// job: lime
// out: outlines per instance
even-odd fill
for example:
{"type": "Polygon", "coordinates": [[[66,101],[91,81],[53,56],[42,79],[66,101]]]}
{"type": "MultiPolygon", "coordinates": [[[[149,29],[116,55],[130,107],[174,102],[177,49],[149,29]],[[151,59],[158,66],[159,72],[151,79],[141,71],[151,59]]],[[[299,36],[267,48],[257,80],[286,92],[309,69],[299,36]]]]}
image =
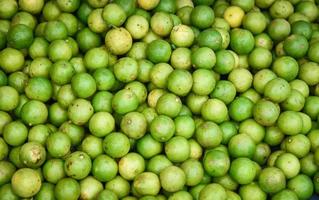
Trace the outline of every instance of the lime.
{"type": "Polygon", "coordinates": [[[228,144],[229,153],[231,156],[236,158],[241,157],[245,157],[252,158],[255,152],[256,146],[254,141],[249,135],[242,133],[240,134],[234,135],[230,140],[228,144]]]}
{"type": "Polygon", "coordinates": [[[260,187],[257,183],[251,183],[247,185],[245,185],[240,187],[239,193],[242,199],[252,200],[253,199],[262,199],[266,200],[267,199],[267,195],[260,187]]]}
{"type": "Polygon", "coordinates": [[[126,18],[126,14],[123,8],[117,4],[113,3],[109,3],[111,4],[108,4],[104,7],[102,15],[103,18],[108,25],[112,25],[118,27],[122,25],[125,22],[126,18]]]}
{"type": "Polygon", "coordinates": [[[297,200],[298,198],[298,197],[295,192],[289,189],[285,189],[275,194],[272,198],[274,200],[297,200]]]}
{"type": "Polygon", "coordinates": [[[309,46],[307,39],[303,36],[301,35],[293,34],[291,35],[285,39],[283,46],[285,52],[290,56],[297,59],[302,57],[306,55],[308,50],[309,46]]]}
{"type": "Polygon", "coordinates": [[[288,21],[284,19],[282,19],[278,18],[280,19],[275,19],[271,21],[267,29],[268,31],[269,36],[274,40],[276,41],[280,41],[284,39],[290,34],[291,28],[291,27],[288,21]]]}
{"type": "Polygon", "coordinates": [[[197,44],[201,47],[208,47],[216,51],[222,48],[222,37],[220,33],[216,30],[212,28],[210,28],[200,32],[201,33],[197,36],[196,41],[197,39],[197,44]]]}
{"type": "Polygon", "coordinates": [[[204,122],[198,126],[195,133],[195,137],[198,143],[203,147],[208,148],[212,148],[216,147],[221,143],[222,139],[222,132],[218,125],[213,122],[207,121],[208,122],[204,122]]]}
{"type": "Polygon", "coordinates": [[[293,13],[294,9],[294,8],[290,1],[284,0],[279,0],[274,2],[269,9],[269,14],[270,12],[271,17],[276,18],[286,18],[288,17],[293,13]]]}
{"type": "Polygon", "coordinates": [[[41,178],[38,172],[32,169],[28,168],[24,168],[17,170],[13,175],[11,180],[12,188],[15,194],[19,195],[20,197],[27,198],[34,196],[40,190],[41,186],[41,178]]]}
{"type": "Polygon", "coordinates": [[[251,32],[247,30],[237,28],[239,29],[233,29],[230,33],[230,39],[231,37],[230,44],[231,47],[236,53],[241,54],[247,54],[251,52],[253,50],[254,46],[254,38],[251,32]]]}
{"type": "Polygon", "coordinates": [[[6,72],[14,72],[19,70],[22,68],[25,61],[23,54],[18,50],[11,48],[4,48],[0,53],[0,65],[2,69],[6,72]]]}
{"type": "Polygon", "coordinates": [[[159,39],[152,41],[148,46],[146,51],[146,55],[149,60],[154,63],[167,62],[169,61],[171,54],[171,48],[169,44],[169,43],[164,40],[160,39],[159,39]]]}
{"type": "Polygon", "coordinates": [[[190,18],[192,25],[200,29],[204,29],[209,27],[213,24],[215,16],[214,13],[213,9],[208,6],[204,5],[198,5],[193,9],[191,13],[190,18]]]}
{"type": "Polygon", "coordinates": [[[259,184],[262,190],[268,193],[275,193],[280,191],[286,187],[286,181],[284,173],[279,169],[274,167],[266,167],[268,168],[264,168],[261,172],[258,179],[259,184]]]}
{"type": "Polygon", "coordinates": [[[227,194],[225,189],[220,184],[214,183],[212,183],[207,185],[200,191],[199,196],[198,198],[202,200],[217,199],[225,199],[227,198],[227,194]]]}
{"type": "Polygon", "coordinates": [[[191,57],[192,63],[196,68],[204,68],[209,69],[213,68],[216,62],[216,58],[215,54],[213,50],[207,47],[202,47],[197,49],[192,53],[191,57]]]}
{"type": "Polygon", "coordinates": [[[307,176],[303,174],[300,174],[296,176],[288,181],[287,187],[293,191],[295,192],[299,199],[307,199],[311,198],[313,191],[313,184],[310,178],[307,176]]]}
{"type": "Polygon", "coordinates": [[[176,70],[172,71],[168,77],[167,82],[167,87],[170,91],[179,96],[185,96],[189,93],[192,88],[193,84],[193,80],[192,76],[188,71],[181,69],[174,69],[176,70]]]}
{"type": "Polygon", "coordinates": [[[319,65],[317,63],[313,62],[306,62],[300,66],[299,77],[302,80],[310,86],[315,85],[319,83],[318,79],[319,75],[319,65]]]}
{"type": "Polygon", "coordinates": [[[230,167],[230,160],[227,154],[221,151],[217,150],[209,150],[205,155],[203,161],[203,165],[206,171],[210,176],[214,177],[218,177],[223,176],[226,174],[230,167]]]}
{"type": "Polygon", "coordinates": [[[171,17],[168,13],[162,12],[156,12],[151,18],[150,23],[150,27],[151,27],[153,32],[158,35],[161,36],[166,36],[170,34],[173,27],[173,21],[171,17]]]}
{"type": "Polygon", "coordinates": [[[140,39],[144,37],[147,33],[149,29],[149,22],[143,16],[137,15],[131,15],[127,20],[125,26],[128,31],[131,35],[133,39],[140,39]]]}
{"type": "Polygon", "coordinates": [[[243,26],[244,28],[249,30],[250,31],[254,34],[258,34],[263,32],[266,29],[267,23],[266,19],[263,13],[256,11],[251,11],[244,16],[243,21],[243,26]]]}
{"type": "Polygon", "coordinates": [[[170,34],[170,38],[173,44],[177,46],[178,47],[188,47],[192,45],[195,37],[193,30],[189,26],[181,24],[180,25],[174,26],[170,34]]]}
{"type": "Polygon", "coordinates": [[[224,18],[232,28],[236,28],[241,26],[243,18],[244,18],[245,13],[243,9],[237,6],[230,6],[226,8],[225,9],[223,16],[224,18]]]}

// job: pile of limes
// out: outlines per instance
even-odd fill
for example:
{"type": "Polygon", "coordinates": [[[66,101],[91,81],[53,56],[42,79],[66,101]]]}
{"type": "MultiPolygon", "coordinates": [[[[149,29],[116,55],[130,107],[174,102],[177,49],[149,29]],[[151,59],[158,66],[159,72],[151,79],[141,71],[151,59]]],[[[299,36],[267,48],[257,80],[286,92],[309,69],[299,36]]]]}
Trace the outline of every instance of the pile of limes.
{"type": "Polygon", "coordinates": [[[319,0],[0,0],[0,200],[118,200],[241,200],[307,200],[319,193],[319,0]]]}

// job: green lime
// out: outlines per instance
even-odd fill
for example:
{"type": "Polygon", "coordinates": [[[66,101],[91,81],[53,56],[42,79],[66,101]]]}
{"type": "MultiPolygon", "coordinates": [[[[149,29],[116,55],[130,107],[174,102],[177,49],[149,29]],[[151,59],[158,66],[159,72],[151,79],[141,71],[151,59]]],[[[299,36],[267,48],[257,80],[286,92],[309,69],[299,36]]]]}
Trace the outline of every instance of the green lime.
{"type": "Polygon", "coordinates": [[[290,1],[283,0],[279,0],[274,2],[269,9],[269,14],[270,12],[271,17],[276,18],[285,18],[289,17],[294,11],[294,8],[290,1]]]}
{"type": "Polygon", "coordinates": [[[103,68],[108,66],[108,54],[105,49],[101,48],[93,48],[89,50],[88,50],[85,55],[84,58],[84,64],[88,70],[94,70],[99,68],[103,68]]]}
{"type": "Polygon", "coordinates": [[[189,158],[190,150],[188,142],[184,137],[180,136],[177,136],[173,137],[165,143],[165,153],[168,159],[173,162],[182,162],[188,159],[189,158]]]}
{"type": "Polygon", "coordinates": [[[238,97],[230,104],[229,109],[229,113],[230,117],[236,121],[242,121],[251,117],[252,115],[253,107],[254,105],[252,101],[245,97],[238,97]]]}
{"type": "Polygon", "coordinates": [[[195,38],[195,35],[191,27],[181,24],[179,25],[174,26],[170,34],[170,39],[174,45],[175,45],[178,47],[188,47],[192,45],[195,38]]]}
{"type": "Polygon", "coordinates": [[[277,105],[270,101],[264,99],[260,99],[255,105],[253,111],[253,115],[255,120],[260,124],[264,126],[270,126],[274,124],[279,116],[279,110],[277,106],[277,105]]]}
{"type": "Polygon", "coordinates": [[[104,7],[102,15],[103,18],[108,25],[110,25],[118,27],[122,25],[125,21],[127,16],[123,8],[117,4],[115,3],[112,3],[108,4],[104,7]]]}
{"type": "Polygon", "coordinates": [[[171,137],[173,137],[175,130],[175,125],[173,120],[167,116],[165,115],[157,115],[153,120],[150,125],[150,132],[153,138],[158,141],[160,142],[164,142],[168,141],[171,137]]]}
{"type": "Polygon", "coordinates": [[[267,68],[271,65],[272,61],[272,56],[271,52],[267,49],[261,47],[257,47],[249,54],[248,61],[251,68],[254,69],[258,70],[262,69],[267,68]]]}
{"type": "Polygon", "coordinates": [[[160,181],[159,177],[155,174],[151,172],[144,172],[139,174],[135,177],[135,178],[133,182],[133,187],[139,195],[156,195],[159,193],[160,189],[160,181]]]}
{"type": "Polygon", "coordinates": [[[174,69],[176,70],[172,71],[168,77],[167,83],[167,87],[170,91],[179,96],[185,96],[189,93],[192,88],[193,82],[192,75],[188,71],[181,69],[174,69]]]}
{"type": "Polygon", "coordinates": [[[129,137],[134,139],[138,139],[144,136],[146,132],[147,124],[147,123],[146,119],[142,113],[135,112],[131,112],[126,114],[125,114],[122,119],[121,122],[120,127],[121,125],[121,130],[129,137]]]}
{"type": "Polygon", "coordinates": [[[108,28],[107,24],[104,20],[102,16],[103,10],[102,8],[100,8],[93,10],[89,15],[87,21],[88,23],[88,27],[94,32],[98,33],[102,33],[108,30],[108,28]]]}
{"type": "Polygon", "coordinates": [[[112,107],[114,110],[116,112],[120,114],[124,114],[135,110],[138,106],[139,105],[139,101],[137,97],[134,92],[128,89],[123,89],[115,93],[115,94],[112,100],[112,107]]]}
{"type": "Polygon", "coordinates": [[[72,55],[72,50],[71,46],[66,42],[68,41],[62,40],[56,40],[52,42],[51,42],[48,48],[48,56],[51,61],[56,62],[60,60],[65,60],[67,61],[71,59],[72,55]]]}
{"type": "Polygon", "coordinates": [[[110,157],[106,155],[103,154],[98,156],[94,159],[92,166],[92,173],[94,177],[100,181],[104,181],[103,182],[112,180],[116,175],[118,171],[118,167],[116,162],[110,157]]]}
{"type": "Polygon", "coordinates": [[[255,162],[261,165],[265,164],[271,153],[271,150],[268,144],[263,143],[259,143],[256,147],[256,149],[253,159],[255,162]]]}
{"type": "Polygon", "coordinates": [[[301,131],[303,127],[303,122],[301,117],[298,112],[292,111],[285,111],[280,114],[277,122],[277,126],[281,129],[281,131],[287,135],[295,135],[301,132],[301,131]]]}
{"type": "Polygon", "coordinates": [[[65,177],[64,166],[64,161],[61,159],[51,159],[47,161],[46,161],[43,166],[43,175],[45,180],[53,184],[55,184],[60,180],[65,177]]]}
{"type": "Polygon", "coordinates": [[[137,78],[138,72],[138,64],[136,60],[132,58],[128,57],[124,57],[120,59],[119,59],[117,63],[114,66],[114,74],[116,78],[120,81],[125,82],[129,82],[133,81],[137,78]]]}
{"type": "Polygon", "coordinates": [[[128,153],[130,148],[130,143],[128,137],[122,133],[118,132],[114,132],[109,134],[104,138],[103,145],[104,152],[108,155],[114,158],[118,158],[122,157],[128,153]]]}
{"type": "Polygon", "coordinates": [[[1,0],[0,3],[1,7],[0,12],[0,18],[5,19],[10,19],[18,10],[18,5],[17,1],[13,0],[8,0],[10,1],[5,0],[1,0]]]}
{"type": "Polygon", "coordinates": [[[31,100],[27,102],[26,102],[21,109],[21,117],[24,122],[30,126],[40,124],[45,123],[48,117],[48,110],[46,106],[43,102],[36,100],[31,100]]]}
{"type": "Polygon", "coordinates": [[[245,185],[240,187],[239,193],[242,199],[252,200],[253,199],[262,199],[266,200],[267,199],[267,195],[260,187],[257,183],[251,183],[247,185],[245,185]]]}
{"type": "Polygon", "coordinates": [[[267,26],[267,22],[265,17],[263,13],[258,11],[251,11],[246,14],[243,19],[243,27],[248,30],[252,32],[253,34],[257,34],[261,33],[265,30],[267,26]]]}
{"type": "Polygon", "coordinates": [[[33,40],[33,32],[31,28],[23,24],[17,24],[9,29],[9,31],[7,34],[7,39],[8,45],[14,48],[19,49],[28,48],[31,44],[33,40]]]}
{"type": "Polygon", "coordinates": [[[300,174],[296,176],[288,181],[287,186],[290,190],[294,191],[299,199],[310,199],[313,193],[313,184],[311,179],[307,176],[303,174],[300,174]]]}
{"type": "Polygon", "coordinates": [[[200,47],[192,52],[191,59],[192,63],[195,68],[201,68],[212,69],[214,66],[216,62],[216,58],[215,54],[213,50],[207,47],[200,47]]]}
{"type": "Polygon", "coordinates": [[[93,114],[93,107],[91,103],[87,100],[83,99],[81,99],[80,98],[73,101],[72,102],[68,108],[68,116],[71,121],[75,124],[78,125],[82,125],[88,122],[90,118],[93,114]]]}
{"type": "Polygon", "coordinates": [[[96,89],[96,83],[94,79],[90,74],[86,73],[77,73],[72,77],[71,84],[73,90],[75,95],[81,98],[86,98],[91,96],[95,93],[96,89]]]}
{"type": "Polygon", "coordinates": [[[273,48],[273,42],[270,37],[267,33],[261,33],[255,36],[255,46],[258,47],[262,47],[267,49],[270,50],[273,48]]]}
{"type": "Polygon", "coordinates": [[[184,172],[181,168],[174,166],[169,166],[165,168],[160,172],[159,177],[162,188],[169,192],[174,192],[178,191],[182,189],[186,182],[186,176],[184,172]]]}
{"type": "Polygon", "coordinates": [[[174,50],[172,52],[170,60],[171,65],[176,69],[185,69],[187,70],[191,68],[191,50],[187,48],[181,47],[182,48],[177,48],[174,50]]]}
{"type": "Polygon", "coordinates": [[[57,0],[57,3],[60,9],[65,12],[70,12],[70,13],[75,11],[79,8],[81,1],[79,0],[57,0]]]}
{"type": "Polygon", "coordinates": [[[8,47],[8,48],[3,49],[0,53],[0,65],[2,69],[3,70],[8,73],[14,72],[22,69],[25,61],[24,56],[22,52],[13,48],[8,47]]]}
{"type": "Polygon", "coordinates": [[[39,192],[35,195],[35,199],[44,199],[53,200],[55,198],[54,191],[54,185],[50,183],[43,183],[39,192]]]}
{"type": "Polygon", "coordinates": [[[145,158],[147,159],[152,157],[158,154],[162,151],[162,144],[154,139],[150,134],[147,134],[145,135],[137,141],[136,146],[136,148],[137,152],[145,158]]]}
{"type": "Polygon", "coordinates": [[[216,123],[221,123],[225,121],[229,118],[228,114],[228,110],[224,102],[218,99],[209,99],[202,105],[201,112],[202,117],[206,120],[208,120],[212,121],[216,123]]]}
{"type": "Polygon", "coordinates": [[[254,141],[249,135],[242,133],[235,135],[229,140],[228,146],[229,154],[233,157],[237,158],[240,157],[245,157],[252,158],[254,154],[256,149],[256,145],[254,141]]]}
{"type": "Polygon", "coordinates": [[[213,24],[215,17],[213,9],[208,6],[204,5],[198,5],[193,9],[191,13],[190,18],[192,25],[201,29],[204,29],[209,27],[213,24]]]}
{"type": "Polygon", "coordinates": [[[32,169],[28,168],[24,168],[17,170],[13,175],[11,181],[12,187],[12,191],[13,189],[14,193],[21,197],[26,198],[32,197],[33,196],[38,193],[41,187],[41,180],[40,176],[38,172],[32,169]]]}
{"type": "Polygon", "coordinates": [[[230,44],[231,47],[236,53],[241,54],[246,54],[250,53],[253,49],[254,45],[254,38],[251,32],[247,30],[243,29],[233,29],[230,33],[230,39],[231,37],[230,44]]]}
{"type": "Polygon", "coordinates": [[[203,161],[203,165],[206,171],[210,176],[214,177],[218,177],[223,176],[226,174],[230,167],[230,159],[227,154],[227,153],[217,150],[209,150],[205,155],[203,161]]]}
{"type": "Polygon", "coordinates": [[[265,130],[263,126],[262,126],[254,120],[252,119],[246,119],[246,120],[240,123],[239,125],[238,132],[243,133],[248,135],[254,140],[256,144],[259,144],[264,138],[265,134],[265,130]]]}
{"type": "Polygon", "coordinates": [[[317,63],[313,62],[306,62],[300,66],[299,77],[301,80],[305,81],[308,85],[312,86],[317,84],[319,83],[318,79],[319,75],[319,65],[317,63]]]}
{"type": "Polygon", "coordinates": [[[151,18],[150,22],[150,26],[153,32],[158,35],[163,37],[168,35],[170,34],[173,27],[174,26],[173,21],[171,17],[168,13],[162,12],[155,12],[151,18]]]}
{"type": "MultiPolygon", "coordinates": [[[[193,8],[193,6],[191,6],[187,5],[182,7],[177,10],[176,14],[180,19],[182,23],[182,24],[189,25],[187,26],[191,25],[191,15],[193,8]]],[[[194,29],[193,30],[194,32],[194,29]]]]}
{"type": "Polygon", "coordinates": [[[207,121],[208,122],[204,122],[198,126],[195,133],[195,137],[197,141],[202,147],[207,148],[212,148],[216,147],[221,143],[223,134],[221,130],[218,125],[213,122],[207,121]]]}
{"type": "Polygon", "coordinates": [[[310,46],[308,50],[308,54],[307,54],[310,60],[314,62],[317,62],[318,64],[319,59],[316,57],[318,56],[319,42],[313,42],[315,43],[310,43],[310,46]]]}
{"type": "Polygon", "coordinates": [[[59,181],[55,187],[55,197],[59,200],[61,200],[65,198],[72,200],[75,200],[79,198],[80,196],[80,185],[75,179],[71,178],[64,178],[60,180],[59,181]]]}
{"type": "Polygon", "coordinates": [[[227,198],[227,194],[225,188],[219,184],[215,183],[212,183],[207,185],[200,191],[199,196],[198,198],[202,200],[217,199],[225,199],[227,198]]]}
{"type": "Polygon", "coordinates": [[[251,86],[253,81],[253,76],[250,71],[246,70],[248,69],[240,68],[236,68],[229,73],[228,78],[229,81],[232,82],[235,87],[237,92],[244,92],[248,90],[251,86]]]}
{"type": "Polygon", "coordinates": [[[204,31],[200,32],[200,33],[196,38],[197,44],[201,47],[208,47],[215,51],[216,51],[222,48],[222,39],[223,39],[220,33],[216,30],[212,28],[208,28],[210,29],[205,29],[204,31]]]}
{"type": "Polygon", "coordinates": [[[0,89],[0,110],[4,111],[8,111],[13,110],[18,106],[19,102],[19,95],[18,91],[14,88],[10,86],[1,86],[0,89]]]}
{"type": "Polygon", "coordinates": [[[154,63],[167,62],[169,61],[171,54],[171,48],[169,44],[169,43],[164,40],[159,39],[151,42],[148,46],[146,52],[147,58],[154,63]]]}
{"type": "Polygon", "coordinates": [[[221,80],[217,82],[215,88],[211,94],[210,95],[211,97],[216,98],[222,101],[226,104],[228,104],[232,102],[236,95],[236,89],[233,83],[229,81],[225,80],[221,80]]]}
{"type": "Polygon", "coordinates": [[[46,158],[46,153],[45,149],[40,143],[34,142],[29,142],[22,145],[19,154],[20,160],[28,167],[33,168],[37,168],[41,166],[44,162],[46,158]]]}
{"type": "Polygon", "coordinates": [[[287,179],[293,178],[294,177],[299,173],[300,169],[300,164],[298,158],[294,155],[290,153],[284,153],[280,155],[279,155],[275,162],[275,166],[282,170],[282,171],[285,175],[287,179]]]}
{"type": "Polygon", "coordinates": [[[313,21],[318,17],[319,13],[314,2],[302,2],[298,3],[295,9],[296,9],[296,12],[299,12],[304,15],[311,21],[313,21]]]}
{"type": "Polygon", "coordinates": [[[268,193],[275,193],[280,191],[286,187],[286,179],[284,174],[280,169],[273,167],[266,167],[268,168],[264,168],[261,172],[258,179],[258,182],[262,190],[268,193]]]}
{"type": "Polygon", "coordinates": [[[210,70],[206,69],[198,69],[194,71],[192,75],[193,77],[193,83],[192,90],[195,94],[200,95],[208,95],[214,90],[216,83],[215,77],[213,73],[210,70]]]}
{"type": "Polygon", "coordinates": [[[136,14],[129,17],[126,22],[125,27],[131,35],[133,39],[140,39],[144,37],[147,33],[149,30],[149,23],[147,19],[142,16],[136,14]]]}
{"type": "MultiPolygon", "coordinates": [[[[77,32],[76,37],[76,41],[81,51],[85,52],[92,48],[100,46],[102,42],[100,36],[92,31],[88,28],[83,28],[83,29],[77,32]]],[[[122,40],[117,40],[120,41],[122,40]]]]}
{"type": "Polygon", "coordinates": [[[218,73],[223,75],[226,74],[230,73],[236,66],[235,65],[235,59],[232,53],[228,50],[221,50],[217,52],[216,53],[216,63],[214,67],[214,71],[215,71],[218,73]]]}
{"type": "Polygon", "coordinates": [[[287,189],[285,189],[275,194],[272,198],[274,200],[298,200],[298,197],[294,191],[287,189]]]}
{"type": "Polygon", "coordinates": [[[66,175],[67,175],[75,179],[79,180],[84,178],[90,173],[91,169],[92,166],[90,157],[84,152],[78,151],[76,151],[66,156],[65,160],[64,167],[66,175]]]}
{"type": "Polygon", "coordinates": [[[155,65],[154,65],[150,71],[150,75],[149,73],[151,83],[155,85],[158,88],[165,88],[167,85],[167,81],[170,74],[174,70],[171,65],[170,65],[166,63],[159,63],[155,65]]]}
{"type": "Polygon", "coordinates": [[[286,150],[288,152],[293,154],[299,158],[301,158],[307,155],[309,152],[311,148],[311,144],[309,138],[306,136],[302,134],[296,134],[298,135],[294,135],[287,138],[286,139],[283,143],[284,147],[286,150]]]}
{"type": "Polygon", "coordinates": [[[302,57],[306,55],[308,50],[309,46],[307,39],[303,36],[301,35],[293,34],[286,38],[283,44],[284,51],[290,56],[297,59],[302,57]]]}
{"type": "Polygon", "coordinates": [[[132,37],[128,31],[124,28],[114,28],[107,32],[106,36],[105,37],[105,43],[108,50],[110,50],[110,52],[116,55],[122,55],[126,53],[131,49],[132,43],[132,37]]]}
{"type": "Polygon", "coordinates": [[[290,34],[291,28],[291,27],[288,21],[284,19],[282,19],[278,18],[280,19],[275,19],[271,21],[269,25],[267,30],[269,35],[272,39],[276,41],[280,41],[284,39],[290,34]]]}

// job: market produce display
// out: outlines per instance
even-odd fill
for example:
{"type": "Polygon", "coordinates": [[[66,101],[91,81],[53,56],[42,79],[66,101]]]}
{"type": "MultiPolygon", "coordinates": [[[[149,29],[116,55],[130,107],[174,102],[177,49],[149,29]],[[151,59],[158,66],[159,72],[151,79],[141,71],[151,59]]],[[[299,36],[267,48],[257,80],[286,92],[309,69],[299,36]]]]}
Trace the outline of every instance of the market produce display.
{"type": "Polygon", "coordinates": [[[308,200],[319,195],[319,0],[0,0],[0,200],[139,200],[308,200]]]}

